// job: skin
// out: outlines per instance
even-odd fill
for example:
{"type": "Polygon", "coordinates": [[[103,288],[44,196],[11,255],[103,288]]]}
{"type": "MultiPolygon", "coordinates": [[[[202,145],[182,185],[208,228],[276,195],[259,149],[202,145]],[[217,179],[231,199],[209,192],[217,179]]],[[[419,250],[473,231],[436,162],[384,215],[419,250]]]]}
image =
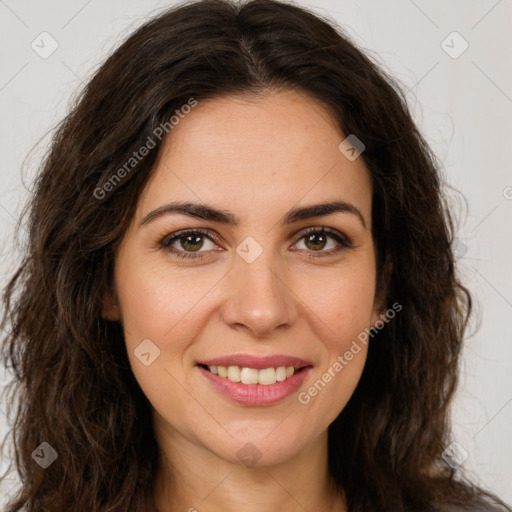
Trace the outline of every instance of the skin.
{"type": "Polygon", "coordinates": [[[201,101],[176,125],[162,147],[155,171],[140,197],[134,218],[121,244],[115,262],[115,297],[106,297],[103,317],[122,322],[132,371],[153,408],[154,431],[164,462],[155,478],[155,500],[160,511],[286,511],[323,510],[346,511],[344,496],[331,493],[327,462],[327,428],[348,402],[362,373],[368,351],[366,346],[306,405],[299,403],[296,393],[274,405],[253,407],[236,404],[217,392],[196,367],[196,361],[240,352],[258,355],[285,354],[311,360],[313,368],[299,391],[307,390],[346,351],[361,332],[375,324],[384,309],[377,299],[375,253],[371,231],[372,183],[362,157],[350,162],[337,147],[346,138],[321,102],[293,91],[269,92],[262,97],[227,97],[201,101]],[[238,227],[176,214],[167,214],[140,228],[138,224],[147,213],[173,200],[201,202],[232,212],[241,219],[238,227]],[[282,226],[279,221],[290,208],[341,199],[354,205],[361,212],[367,227],[353,213],[339,212],[282,226]],[[201,235],[202,246],[189,246],[185,238],[172,243],[177,252],[203,253],[204,259],[179,259],[157,243],[167,235],[180,230],[202,228],[217,236],[219,242],[201,235]],[[354,247],[346,249],[330,236],[316,241],[301,233],[306,227],[330,227],[351,240],[354,247]],[[151,339],[161,354],[147,367],[133,353],[143,339],[151,339]],[[250,264],[235,251],[248,235],[254,238],[264,251],[250,264]],[[249,441],[261,456],[256,466],[245,466],[236,454],[249,441]]]}

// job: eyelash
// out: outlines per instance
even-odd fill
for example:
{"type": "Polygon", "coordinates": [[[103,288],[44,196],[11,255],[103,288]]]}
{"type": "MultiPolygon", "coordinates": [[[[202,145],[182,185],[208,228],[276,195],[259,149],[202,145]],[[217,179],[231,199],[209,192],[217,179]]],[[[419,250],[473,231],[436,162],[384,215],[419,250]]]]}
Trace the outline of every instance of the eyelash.
{"type": "MultiPolygon", "coordinates": [[[[208,251],[190,252],[174,249],[170,246],[177,240],[184,238],[188,235],[203,235],[208,238],[213,242],[218,243],[209,231],[198,228],[180,231],[165,236],[158,242],[160,246],[166,250],[175,257],[179,259],[202,259],[208,251]]],[[[334,250],[326,251],[311,251],[308,257],[313,258],[331,256],[337,254],[342,250],[352,248],[353,244],[349,239],[338,232],[328,227],[316,227],[308,228],[303,232],[298,240],[299,241],[308,235],[317,233],[326,234],[337,241],[342,247],[334,250]],[[316,252],[320,254],[311,254],[316,252]]]]}

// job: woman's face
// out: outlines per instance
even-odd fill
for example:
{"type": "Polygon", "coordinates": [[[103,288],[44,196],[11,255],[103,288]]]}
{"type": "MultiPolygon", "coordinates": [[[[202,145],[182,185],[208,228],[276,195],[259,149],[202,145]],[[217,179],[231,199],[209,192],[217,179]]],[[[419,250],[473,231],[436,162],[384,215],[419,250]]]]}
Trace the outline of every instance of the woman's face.
{"type": "Polygon", "coordinates": [[[371,182],[362,158],[347,158],[338,147],[345,138],[322,104],[295,92],[280,92],[257,99],[225,98],[199,102],[174,127],[162,148],[155,171],[142,194],[133,221],[122,242],[115,263],[115,281],[119,310],[107,301],[103,316],[122,322],[131,368],[153,408],[155,433],[160,442],[174,448],[187,445],[232,462],[267,465],[288,461],[314,445],[350,399],[362,372],[368,350],[361,342],[356,352],[353,342],[378,319],[381,311],[374,302],[376,278],[374,246],[371,234],[371,182]],[[158,209],[175,202],[195,204],[223,212],[223,216],[195,216],[158,209]],[[350,209],[317,215],[289,215],[296,210],[333,201],[348,203],[350,209]],[[332,232],[305,234],[306,229],[324,227],[332,232]],[[181,232],[181,236],[171,241],[172,234],[181,232]],[[200,228],[206,233],[186,233],[200,228]],[[286,369],[296,367],[293,377],[286,369]]]}

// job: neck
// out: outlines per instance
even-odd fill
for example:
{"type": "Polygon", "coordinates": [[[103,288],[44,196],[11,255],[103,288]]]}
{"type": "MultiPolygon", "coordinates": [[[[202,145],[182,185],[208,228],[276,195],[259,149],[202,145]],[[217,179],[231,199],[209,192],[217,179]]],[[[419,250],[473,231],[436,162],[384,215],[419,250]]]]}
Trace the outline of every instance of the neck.
{"type": "Polygon", "coordinates": [[[306,510],[328,510],[334,512],[347,512],[344,496],[334,490],[328,470],[327,451],[327,431],[291,459],[279,464],[264,466],[247,466],[230,462],[219,457],[203,446],[182,437],[179,433],[167,431],[156,435],[160,448],[162,462],[155,479],[154,494],[158,512],[176,512],[180,511],[197,512],[236,512],[268,512],[268,510],[278,510],[282,512],[294,512],[306,510]]]}

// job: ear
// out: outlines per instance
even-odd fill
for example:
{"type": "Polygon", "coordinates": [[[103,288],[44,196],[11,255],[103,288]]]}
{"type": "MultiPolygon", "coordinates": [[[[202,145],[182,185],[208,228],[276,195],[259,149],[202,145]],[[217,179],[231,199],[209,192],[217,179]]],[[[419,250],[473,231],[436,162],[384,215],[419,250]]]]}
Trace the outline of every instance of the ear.
{"type": "Polygon", "coordinates": [[[374,308],[372,314],[370,326],[371,324],[371,327],[376,327],[376,323],[378,320],[382,320],[382,319],[385,314],[386,309],[386,305],[383,298],[379,297],[376,296],[374,304],[374,308]]]}
{"type": "Polygon", "coordinates": [[[116,321],[120,320],[120,311],[116,294],[111,292],[107,292],[104,297],[102,310],[101,313],[101,317],[107,320],[112,321],[116,321]]]}
{"type": "Polygon", "coordinates": [[[378,281],[377,286],[374,302],[374,307],[371,320],[371,326],[375,327],[377,321],[382,319],[385,314],[387,309],[386,298],[386,294],[389,284],[393,266],[389,254],[386,258],[385,271],[384,269],[385,275],[378,281]]]}

